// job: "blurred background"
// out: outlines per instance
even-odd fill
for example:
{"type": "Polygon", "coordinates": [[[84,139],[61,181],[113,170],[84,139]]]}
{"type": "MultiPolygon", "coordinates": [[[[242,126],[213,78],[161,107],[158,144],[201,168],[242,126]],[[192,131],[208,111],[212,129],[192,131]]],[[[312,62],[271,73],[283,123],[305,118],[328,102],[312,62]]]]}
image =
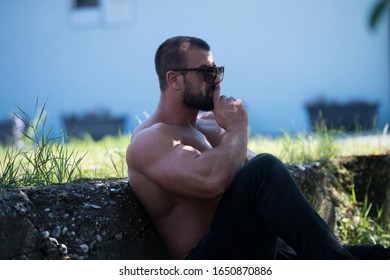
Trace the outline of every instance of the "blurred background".
{"type": "MultiPolygon", "coordinates": [[[[154,71],[154,55],[157,48],[168,37],[179,35],[190,35],[205,39],[211,46],[217,65],[225,65],[225,76],[222,86],[222,93],[242,98],[247,106],[250,122],[250,132],[273,135],[286,131],[290,133],[311,130],[311,124],[306,105],[315,102],[336,104],[361,103],[376,104],[377,121],[374,128],[382,130],[390,120],[390,107],[389,8],[388,1],[368,0],[245,0],[238,1],[210,0],[60,0],[0,0],[0,122],[11,118],[11,112],[18,112],[18,107],[32,115],[36,101],[42,104],[46,101],[47,123],[56,131],[60,131],[78,120],[96,119],[102,124],[104,118],[110,118],[118,122],[123,132],[131,132],[146,113],[153,113],[159,97],[158,79],[154,71]],[[375,28],[370,26],[370,19],[378,2],[383,2],[384,11],[376,22],[375,28]]],[[[78,133],[78,124],[72,128],[74,135],[78,133]]]]}

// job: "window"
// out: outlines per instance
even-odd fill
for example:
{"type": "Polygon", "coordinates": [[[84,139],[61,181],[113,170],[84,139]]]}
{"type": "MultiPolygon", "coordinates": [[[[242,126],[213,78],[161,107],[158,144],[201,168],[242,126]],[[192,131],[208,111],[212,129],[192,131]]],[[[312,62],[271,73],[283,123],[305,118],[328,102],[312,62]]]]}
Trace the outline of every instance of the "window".
{"type": "Polygon", "coordinates": [[[68,0],[70,7],[70,21],[73,26],[82,28],[86,27],[111,26],[123,26],[134,21],[136,16],[136,0],[68,0]]]}
{"type": "Polygon", "coordinates": [[[74,0],[74,8],[92,7],[98,7],[99,5],[99,0],[74,0]]]}

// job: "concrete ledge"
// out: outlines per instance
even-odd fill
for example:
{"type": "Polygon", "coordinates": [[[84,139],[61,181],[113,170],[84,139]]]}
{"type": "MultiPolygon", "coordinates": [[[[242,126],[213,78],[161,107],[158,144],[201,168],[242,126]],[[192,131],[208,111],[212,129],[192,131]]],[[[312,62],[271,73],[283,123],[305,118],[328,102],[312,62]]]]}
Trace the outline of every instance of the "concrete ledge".
{"type": "Polygon", "coordinates": [[[143,209],[128,186],[126,179],[109,179],[105,180],[87,180],[61,185],[51,185],[40,188],[28,188],[0,193],[0,259],[156,259],[167,258],[166,250],[163,243],[151,224],[143,209]]]}

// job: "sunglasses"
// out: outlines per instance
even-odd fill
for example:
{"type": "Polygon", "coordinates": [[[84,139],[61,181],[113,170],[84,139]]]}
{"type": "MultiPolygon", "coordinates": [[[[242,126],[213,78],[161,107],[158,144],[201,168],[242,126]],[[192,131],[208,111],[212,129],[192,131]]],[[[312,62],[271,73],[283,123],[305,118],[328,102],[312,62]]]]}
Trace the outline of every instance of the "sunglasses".
{"type": "Polygon", "coordinates": [[[178,72],[187,71],[194,71],[203,72],[204,74],[204,81],[208,84],[213,84],[217,77],[218,76],[221,82],[222,82],[224,75],[224,66],[218,67],[209,67],[203,66],[205,67],[193,68],[179,68],[172,70],[175,71],[180,71],[178,72]]]}

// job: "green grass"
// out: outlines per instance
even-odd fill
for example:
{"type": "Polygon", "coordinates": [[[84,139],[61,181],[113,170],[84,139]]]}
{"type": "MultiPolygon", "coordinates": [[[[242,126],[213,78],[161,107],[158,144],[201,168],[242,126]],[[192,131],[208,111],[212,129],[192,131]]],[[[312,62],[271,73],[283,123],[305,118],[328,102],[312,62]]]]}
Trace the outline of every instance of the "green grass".
{"type": "Polygon", "coordinates": [[[98,141],[94,141],[91,137],[87,137],[80,139],[73,138],[66,144],[72,149],[78,149],[79,151],[87,153],[82,161],[79,165],[81,172],[81,176],[85,178],[97,178],[120,177],[127,177],[127,167],[125,157],[127,147],[130,142],[131,135],[121,135],[119,136],[108,136],[98,141]]]}
{"type": "Polygon", "coordinates": [[[271,153],[280,158],[282,161],[292,163],[316,161],[328,162],[336,157],[345,156],[370,155],[390,154],[390,136],[381,134],[365,136],[360,134],[352,135],[338,134],[334,134],[302,133],[295,135],[284,133],[281,136],[271,137],[260,135],[253,136],[249,139],[248,148],[257,153],[261,153],[266,152],[271,153]]]}
{"type": "Polygon", "coordinates": [[[45,113],[45,103],[42,109],[38,110],[38,99],[35,106],[34,115],[31,117],[19,108],[20,114],[16,115],[25,124],[26,130],[22,132],[24,136],[22,141],[17,144],[23,143],[21,147],[15,145],[1,146],[0,151],[0,189],[7,189],[20,186],[40,186],[55,183],[63,183],[71,181],[80,176],[81,172],[79,165],[86,154],[80,156],[76,148],[71,148],[66,144],[64,135],[57,136],[53,136],[51,129],[47,130],[46,126],[47,116],[45,113]]]}
{"type": "Polygon", "coordinates": [[[337,226],[335,231],[341,241],[348,244],[382,244],[386,246],[390,246],[390,222],[388,218],[383,219],[381,209],[375,217],[370,214],[372,205],[368,200],[366,195],[364,202],[358,202],[353,191],[350,195],[344,194],[347,199],[346,199],[336,207],[337,226]]]}

